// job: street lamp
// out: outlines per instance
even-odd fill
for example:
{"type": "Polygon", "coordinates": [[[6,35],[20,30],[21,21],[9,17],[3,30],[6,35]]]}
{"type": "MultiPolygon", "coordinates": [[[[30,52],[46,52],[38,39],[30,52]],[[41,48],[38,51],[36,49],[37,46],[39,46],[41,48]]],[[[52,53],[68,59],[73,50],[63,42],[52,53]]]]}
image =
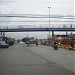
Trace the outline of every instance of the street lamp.
{"type": "MultiPolygon", "coordinates": [[[[51,7],[48,7],[49,11],[49,29],[50,27],[50,11],[51,7]]],[[[50,30],[49,32],[49,46],[50,44],[50,30]]]]}

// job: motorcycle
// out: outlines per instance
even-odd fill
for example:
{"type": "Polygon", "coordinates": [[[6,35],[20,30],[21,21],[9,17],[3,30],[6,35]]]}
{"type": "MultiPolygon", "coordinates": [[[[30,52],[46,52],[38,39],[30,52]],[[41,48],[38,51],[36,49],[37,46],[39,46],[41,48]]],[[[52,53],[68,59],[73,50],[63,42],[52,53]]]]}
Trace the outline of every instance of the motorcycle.
{"type": "Polygon", "coordinates": [[[26,45],[29,46],[30,44],[29,40],[28,42],[27,40],[26,45]]]}
{"type": "Polygon", "coordinates": [[[57,44],[55,45],[54,46],[54,50],[58,50],[58,44],[57,44]]]}

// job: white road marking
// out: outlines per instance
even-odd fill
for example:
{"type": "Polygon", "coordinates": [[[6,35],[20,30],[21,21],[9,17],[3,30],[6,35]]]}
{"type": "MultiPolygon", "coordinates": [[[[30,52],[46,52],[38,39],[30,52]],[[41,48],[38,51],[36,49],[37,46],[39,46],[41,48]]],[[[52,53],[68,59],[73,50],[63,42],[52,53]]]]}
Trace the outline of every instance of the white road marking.
{"type": "Polygon", "coordinates": [[[47,63],[47,62],[39,57],[37,57],[37,58],[45,63],[47,63]]]}

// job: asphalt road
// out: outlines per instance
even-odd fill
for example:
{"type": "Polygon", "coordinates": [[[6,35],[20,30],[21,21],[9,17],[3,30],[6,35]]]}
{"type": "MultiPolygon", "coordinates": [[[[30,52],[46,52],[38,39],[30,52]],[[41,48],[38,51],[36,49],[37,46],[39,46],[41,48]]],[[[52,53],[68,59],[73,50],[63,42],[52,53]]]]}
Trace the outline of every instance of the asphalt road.
{"type": "Polygon", "coordinates": [[[61,51],[61,49],[58,50],[60,51],[54,51],[52,48],[44,46],[38,46],[38,47],[34,45],[32,45],[29,47],[28,47],[24,45],[18,45],[20,44],[12,46],[10,46],[7,50],[6,48],[4,49],[0,48],[0,75],[73,75],[75,74],[74,71],[74,57],[73,53],[75,53],[71,51],[69,52],[66,50],[61,51]]]}

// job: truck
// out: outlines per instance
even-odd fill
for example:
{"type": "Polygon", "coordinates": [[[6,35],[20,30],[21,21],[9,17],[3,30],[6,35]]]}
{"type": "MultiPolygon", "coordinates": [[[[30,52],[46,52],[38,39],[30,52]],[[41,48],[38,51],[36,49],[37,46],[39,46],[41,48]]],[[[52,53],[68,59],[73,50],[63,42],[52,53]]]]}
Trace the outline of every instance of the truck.
{"type": "Polygon", "coordinates": [[[0,48],[8,48],[10,46],[4,42],[5,41],[0,41],[0,48]]]}
{"type": "Polygon", "coordinates": [[[67,40],[62,40],[60,43],[60,47],[64,48],[68,48],[69,49],[75,50],[75,39],[65,39],[67,40]]]}
{"type": "Polygon", "coordinates": [[[7,38],[7,44],[10,44],[8,45],[13,46],[14,42],[15,42],[15,38],[7,38]]]}
{"type": "Polygon", "coordinates": [[[15,38],[11,38],[5,37],[0,37],[0,41],[2,41],[6,43],[10,46],[14,46],[13,45],[15,41],[15,38]]]}

